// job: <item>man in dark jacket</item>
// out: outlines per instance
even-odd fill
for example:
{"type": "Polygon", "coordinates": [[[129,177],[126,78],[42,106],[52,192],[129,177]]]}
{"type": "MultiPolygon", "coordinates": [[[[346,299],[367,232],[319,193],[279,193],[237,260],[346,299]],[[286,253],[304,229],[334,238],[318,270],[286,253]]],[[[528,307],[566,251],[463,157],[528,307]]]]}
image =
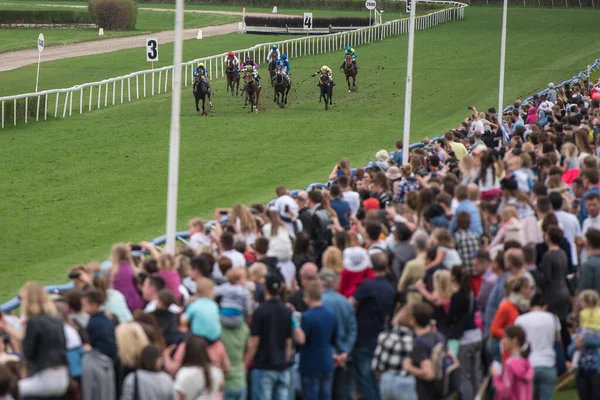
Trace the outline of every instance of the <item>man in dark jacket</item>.
{"type": "Polygon", "coordinates": [[[117,357],[117,349],[115,335],[115,330],[113,322],[106,316],[105,312],[101,311],[100,307],[104,302],[103,294],[98,290],[94,289],[86,292],[82,298],[82,309],[91,316],[86,329],[89,336],[89,344],[95,349],[109,357],[111,360],[115,361],[117,357]]]}
{"type": "Polygon", "coordinates": [[[323,197],[321,192],[317,190],[313,190],[308,195],[308,207],[310,208],[311,218],[311,223],[308,230],[305,229],[310,235],[315,253],[315,262],[320,270],[322,264],[322,256],[324,252],[331,243],[332,236],[330,228],[332,222],[328,213],[322,205],[323,197]]]}

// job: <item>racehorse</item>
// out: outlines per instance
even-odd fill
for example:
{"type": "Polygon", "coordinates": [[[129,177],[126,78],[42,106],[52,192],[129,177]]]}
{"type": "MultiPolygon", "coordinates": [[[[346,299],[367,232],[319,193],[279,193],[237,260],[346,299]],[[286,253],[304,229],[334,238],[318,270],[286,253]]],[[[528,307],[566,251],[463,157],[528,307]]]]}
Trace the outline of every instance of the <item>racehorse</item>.
{"type": "Polygon", "coordinates": [[[226,91],[228,92],[231,88],[232,97],[234,92],[234,85],[236,89],[236,96],[239,96],[239,86],[240,76],[238,66],[234,65],[232,60],[228,60],[226,69],[227,85],[226,91]]]}
{"type": "Polygon", "coordinates": [[[346,55],[345,61],[343,69],[346,77],[346,80],[348,84],[348,92],[352,91],[351,90],[350,81],[350,77],[352,77],[353,82],[352,86],[356,89],[356,76],[358,72],[358,70],[357,66],[353,63],[352,56],[350,55],[346,55]]]}
{"type": "Polygon", "coordinates": [[[202,114],[200,114],[204,116],[208,114],[205,110],[205,100],[207,96],[209,101],[209,106],[212,107],[211,96],[211,92],[207,85],[205,81],[205,77],[198,75],[195,78],[195,82],[193,88],[193,94],[194,92],[196,110],[199,112],[200,111],[199,106],[199,100],[202,99],[202,114]]]}
{"type": "Polygon", "coordinates": [[[272,53],[270,62],[269,62],[268,66],[268,70],[270,75],[270,79],[273,86],[273,79],[275,75],[276,71],[276,63],[277,57],[276,53],[272,53]]]}
{"type": "Polygon", "coordinates": [[[291,79],[289,82],[286,78],[282,70],[283,66],[279,66],[276,71],[275,75],[272,80],[272,82],[274,89],[274,96],[273,101],[282,108],[287,104],[288,97],[291,87],[291,79]],[[281,103],[280,100],[280,94],[281,96],[281,103]]]}
{"type": "Polygon", "coordinates": [[[251,107],[250,112],[254,111],[258,113],[258,108],[260,96],[261,89],[254,78],[252,72],[246,72],[244,75],[244,90],[247,95],[245,100],[244,109],[250,100],[251,107]]]}
{"type": "Polygon", "coordinates": [[[325,109],[328,110],[329,106],[332,105],[333,79],[330,76],[323,74],[320,79],[319,83],[320,91],[319,104],[323,98],[325,101],[325,109]]]}

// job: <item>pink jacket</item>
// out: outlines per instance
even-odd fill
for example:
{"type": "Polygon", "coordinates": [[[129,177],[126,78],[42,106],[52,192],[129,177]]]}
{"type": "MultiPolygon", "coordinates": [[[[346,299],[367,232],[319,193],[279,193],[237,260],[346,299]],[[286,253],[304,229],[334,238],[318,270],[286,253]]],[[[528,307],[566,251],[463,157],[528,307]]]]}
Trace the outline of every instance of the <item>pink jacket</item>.
{"type": "Polygon", "coordinates": [[[503,369],[502,374],[493,377],[493,381],[495,389],[495,400],[531,400],[533,395],[533,380],[534,370],[529,360],[521,357],[511,357],[505,363],[503,369]]]}

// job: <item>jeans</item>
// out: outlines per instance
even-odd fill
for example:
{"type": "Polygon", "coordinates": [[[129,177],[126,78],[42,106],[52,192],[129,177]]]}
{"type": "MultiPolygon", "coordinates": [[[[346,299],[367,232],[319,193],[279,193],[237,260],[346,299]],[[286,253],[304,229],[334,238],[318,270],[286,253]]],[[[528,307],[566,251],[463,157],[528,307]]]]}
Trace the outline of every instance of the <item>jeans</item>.
{"type": "Polygon", "coordinates": [[[579,371],[576,378],[577,391],[579,396],[579,400],[595,400],[600,399],[600,373],[593,371],[579,371]]]}
{"type": "Polygon", "coordinates": [[[331,400],[333,380],[333,372],[316,376],[301,376],[303,400],[331,400]]]}
{"type": "Polygon", "coordinates": [[[371,363],[373,356],[373,350],[362,348],[354,348],[352,355],[353,365],[352,363],[353,378],[356,384],[356,387],[362,399],[369,400],[380,400],[379,392],[374,374],[371,369],[371,363]]]}
{"type": "Polygon", "coordinates": [[[223,395],[223,400],[246,400],[247,394],[247,390],[246,386],[241,388],[235,389],[224,390],[223,395]]]}
{"type": "Polygon", "coordinates": [[[541,367],[534,367],[533,391],[533,395],[534,399],[545,400],[552,400],[554,392],[555,383],[557,376],[557,371],[555,367],[541,367]]]}
{"type": "Polygon", "coordinates": [[[289,370],[281,371],[277,371],[254,369],[252,372],[252,379],[251,400],[288,400],[289,395],[290,375],[289,370]]]}
{"type": "Polygon", "coordinates": [[[333,381],[332,400],[354,400],[353,391],[352,376],[351,365],[348,360],[345,367],[339,367],[335,369],[333,381]]]}
{"type": "Polygon", "coordinates": [[[416,400],[418,399],[416,391],[416,382],[414,376],[404,376],[391,372],[385,372],[381,377],[379,387],[382,400],[416,400]]]}
{"type": "Polygon", "coordinates": [[[466,344],[461,344],[458,353],[458,359],[460,363],[460,383],[459,392],[463,400],[469,400],[475,398],[476,395],[482,380],[481,367],[481,353],[482,341],[466,344]]]}

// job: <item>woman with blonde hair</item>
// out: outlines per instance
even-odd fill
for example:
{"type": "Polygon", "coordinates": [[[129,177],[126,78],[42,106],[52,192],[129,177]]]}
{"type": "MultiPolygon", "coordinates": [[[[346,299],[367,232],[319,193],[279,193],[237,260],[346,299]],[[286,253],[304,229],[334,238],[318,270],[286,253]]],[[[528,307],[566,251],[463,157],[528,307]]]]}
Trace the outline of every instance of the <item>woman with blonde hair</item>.
{"type": "Polygon", "coordinates": [[[479,166],[475,167],[475,162],[473,156],[469,154],[465,154],[461,159],[458,166],[462,176],[461,180],[461,184],[466,185],[472,183],[476,181],[479,175],[479,166]]]}
{"type": "Polygon", "coordinates": [[[257,235],[257,225],[254,217],[250,211],[242,204],[236,204],[232,209],[229,220],[232,225],[234,226],[236,233],[242,235],[247,245],[254,245],[257,235]]]}
{"type": "Polygon", "coordinates": [[[136,322],[121,323],[116,327],[115,334],[118,351],[118,357],[124,370],[123,377],[127,376],[130,372],[134,372],[139,363],[141,353],[144,348],[150,344],[148,338],[141,325],[136,322]]]}
{"type": "Polygon", "coordinates": [[[580,164],[583,164],[585,158],[589,156],[594,154],[592,148],[590,144],[590,139],[588,130],[581,128],[574,131],[573,136],[574,134],[575,143],[580,152],[578,158],[580,164]]]}
{"type": "Polygon", "coordinates": [[[350,163],[348,159],[346,158],[342,158],[339,163],[335,166],[329,177],[329,180],[333,180],[341,176],[347,176],[350,180],[352,176],[351,172],[350,163]]]}
{"type": "Polygon", "coordinates": [[[21,379],[18,384],[20,398],[63,396],[67,391],[69,384],[69,374],[66,353],[66,343],[63,320],[57,315],[57,310],[50,297],[42,287],[30,281],[19,292],[21,303],[21,318],[25,321],[24,334],[16,331],[6,323],[3,314],[0,320],[0,328],[8,332],[13,339],[22,340],[22,353],[26,362],[28,377],[21,379]]]}
{"type": "Polygon", "coordinates": [[[329,246],[324,252],[322,258],[322,267],[327,268],[333,271],[337,274],[341,274],[344,268],[343,263],[342,251],[338,248],[333,246],[329,246]]]}
{"type": "Polygon", "coordinates": [[[111,271],[114,289],[122,293],[125,297],[128,308],[132,311],[143,308],[143,301],[136,287],[135,280],[135,267],[131,255],[130,248],[124,243],[118,243],[112,246],[110,259],[112,264],[111,271]]]}
{"type": "Polygon", "coordinates": [[[277,257],[278,266],[284,277],[286,284],[290,285],[296,273],[296,267],[292,261],[293,251],[292,242],[287,229],[282,222],[278,211],[274,210],[269,210],[267,215],[270,222],[262,226],[263,234],[269,241],[267,257],[277,257]]]}

